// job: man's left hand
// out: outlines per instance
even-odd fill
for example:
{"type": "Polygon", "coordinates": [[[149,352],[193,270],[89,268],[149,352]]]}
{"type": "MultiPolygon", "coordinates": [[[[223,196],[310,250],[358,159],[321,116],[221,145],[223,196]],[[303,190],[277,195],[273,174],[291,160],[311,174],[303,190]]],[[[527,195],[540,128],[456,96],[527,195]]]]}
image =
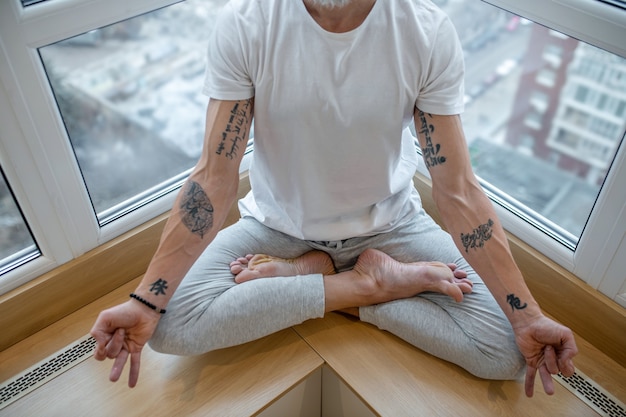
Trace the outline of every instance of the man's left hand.
{"type": "Polygon", "coordinates": [[[525,382],[525,392],[528,397],[532,397],[534,390],[535,378],[538,370],[545,391],[549,396],[555,392],[551,374],[560,373],[567,377],[572,376],[575,371],[573,358],[578,352],[572,331],[568,328],[542,315],[540,318],[523,327],[515,328],[516,341],[520,350],[526,361],[527,366],[525,382]]]}

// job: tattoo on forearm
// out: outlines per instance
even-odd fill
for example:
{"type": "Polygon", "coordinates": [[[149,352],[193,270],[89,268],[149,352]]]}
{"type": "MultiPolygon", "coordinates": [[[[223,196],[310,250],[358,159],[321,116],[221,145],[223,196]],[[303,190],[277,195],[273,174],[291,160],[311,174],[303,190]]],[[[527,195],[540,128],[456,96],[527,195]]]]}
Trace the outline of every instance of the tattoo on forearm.
{"type": "Polygon", "coordinates": [[[527,307],[527,303],[521,304],[521,300],[513,294],[508,294],[507,297],[507,301],[510,305],[512,309],[512,311],[525,309],[527,307]]]}
{"type": "Polygon", "coordinates": [[[159,279],[150,285],[150,292],[156,293],[154,294],[157,295],[166,295],[165,291],[168,287],[167,285],[167,281],[164,280],[160,278],[159,279]]]}
{"type": "Polygon", "coordinates": [[[441,147],[439,143],[434,146],[431,135],[435,129],[434,125],[429,123],[424,112],[418,109],[418,113],[420,121],[420,128],[419,133],[423,134],[425,139],[426,145],[422,150],[423,154],[423,157],[428,168],[445,163],[446,161],[446,156],[440,155],[441,147]]]}
{"type": "Polygon", "coordinates": [[[460,237],[462,245],[464,246],[466,253],[468,253],[470,248],[476,249],[484,247],[486,241],[491,238],[493,233],[492,226],[494,225],[494,221],[490,218],[487,223],[480,225],[476,228],[470,233],[466,234],[462,233],[460,237]]]}
{"type": "Polygon", "coordinates": [[[213,206],[207,195],[201,186],[193,180],[189,180],[180,205],[182,222],[191,232],[198,235],[202,238],[207,231],[213,226],[213,206]]]}
{"type": "Polygon", "coordinates": [[[252,107],[252,99],[248,99],[241,105],[238,101],[233,107],[228,122],[222,133],[222,139],[216,152],[219,156],[223,154],[231,160],[237,157],[241,143],[243,143],[244,150],[249,136],[248,130],[251,107],[252,107]]]}

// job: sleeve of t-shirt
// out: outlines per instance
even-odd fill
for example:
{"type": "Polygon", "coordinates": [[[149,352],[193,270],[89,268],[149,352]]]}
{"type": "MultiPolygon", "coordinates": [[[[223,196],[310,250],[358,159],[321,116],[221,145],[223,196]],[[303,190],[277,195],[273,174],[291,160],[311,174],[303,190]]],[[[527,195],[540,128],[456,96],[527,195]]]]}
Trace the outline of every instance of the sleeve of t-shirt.
{"type": "Polygon", "coordinates": [[[209,40],[207,51],[207,57],[203,93],[212,98],[223,100],[242,100],[254,96],[254,86],[248,71],[248,55],[245,49],[241,24],[231,1],[224,6],[217,19],[216,25],[209,40]]]}
{"type": "Polygon", "coordinates": [[[464,62],[462,48],[456,31],[449,18],[445,18],[441,22],[436,33],[427,68],[428,73],[417,98],[415,106],[424,112],[441,115],[450,115],[463,113],[464,105],[464,62]]]}

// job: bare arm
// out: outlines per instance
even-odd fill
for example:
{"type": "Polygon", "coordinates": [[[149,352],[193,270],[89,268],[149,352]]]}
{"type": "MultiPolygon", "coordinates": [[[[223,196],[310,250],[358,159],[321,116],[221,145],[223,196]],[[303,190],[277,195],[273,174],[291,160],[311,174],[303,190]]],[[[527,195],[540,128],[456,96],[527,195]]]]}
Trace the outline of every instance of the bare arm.
{"type": "Polygon", "coordinates": [[[247,142],[253,115],[253,99],[238,101],[223,101],[211,100],[207,109],[205,141],[201,158],[180,191],[163,232],[159,246],[142,280],[135,293],[156,305],[164,308],[188,270],[213,239],[222,226],[236,197],[239,181],[239,168],[247,142]]]}
{"type": "MultiPolygon", "coordinates": [[[[239,168],[247,142],[253,114],[253,99],[237,101],[223,101],[211,100],[207,108],[205,136],[203,150],[200,160],[179,193],[163,232],[159,246],[135,292],[137,296],[160,309],[164,309],[188,270],[213,239],[223,224],[236,197],[239,180],[239,168]]],[[[99,316],[91,331],[97,342],[97,347],[94,355],[97,360],[115,359],[110,376],[111,381],[118,381],[129,355],[130,363],[129,386],[134,387],[138,381],[141,350],[151,337],[159,321],[160,314],[135,299],[130,299],[124,303],[104,311],[99,316]]]]}
{"type": "Polygon", "coordinates": [[[525,284],[520,271],[512,258],[504,231],[501,226],[491,203],[484,193],[472,171],[468,152],[463,135],[459,116],[439,116],[426,114],[418,110],[416,114],[416,126],[423,154],[433,182],[433,197],[441,214],[442,220],[463,255],[484,280],[507,316],[515,326],[533,320],[542,313],[525,284]],[[520,301],[511,303],[512,298],[520,301]]]}
{"type": "Polygon", "coordinates": [[[470,159],[459,116],[443,116],[427,114],[416,108],[415,115],[416,128],[425,161],[431,175],[433,186],[433,197],[441,215],[444,224],[462,254],[481,277],[508,318],[515,332],[518,345],[526,358],[528,366],[526,386],[526,392],[530,397],[536,369],[540,371],[545,390],[551,394],[552,384],[549,373],[555,373],[559,369],[568,375],[574,371],[571,359],[576,353],[576,346],[570,330],[546,318],[526,285],[522,275],[511,254],[507,238],[490,201],[483,191],[472,171],[470,159]],[[561,356],[555,359],[555,349],[561,356]]]}

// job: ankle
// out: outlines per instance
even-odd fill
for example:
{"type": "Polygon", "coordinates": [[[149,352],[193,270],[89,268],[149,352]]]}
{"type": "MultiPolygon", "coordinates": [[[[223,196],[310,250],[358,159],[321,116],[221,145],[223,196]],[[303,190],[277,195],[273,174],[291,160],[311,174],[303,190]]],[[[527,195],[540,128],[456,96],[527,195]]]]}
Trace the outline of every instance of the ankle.
{"type": "Polygon", "coordinates": [[[369,305],[379,303],[381,296],[387,292],[384,287],[383,282],[380,282],[375,278],[370,275],[354,270],[355,276],[353,280],[355,289],[355,293],[365,301],[362,305],[369,305]]]}

